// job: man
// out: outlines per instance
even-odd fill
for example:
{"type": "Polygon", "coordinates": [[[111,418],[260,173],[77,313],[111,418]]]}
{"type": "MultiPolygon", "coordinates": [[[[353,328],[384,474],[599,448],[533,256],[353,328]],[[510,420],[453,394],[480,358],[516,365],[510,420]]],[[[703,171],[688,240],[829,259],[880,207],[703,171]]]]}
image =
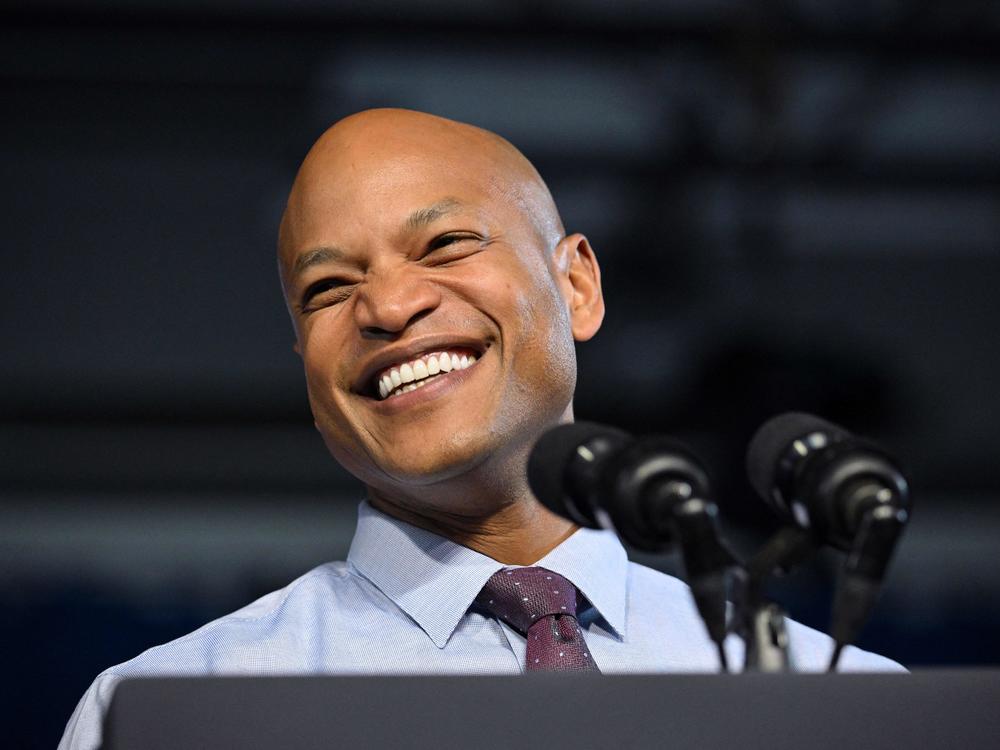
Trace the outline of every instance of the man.
{"type": "MultiPolygon", "coordinates": [[[[571,421],[576,372],[574,342],[590,339],[600,327],[604,310],[598,262],[585,236],[565,233],[553,200],[533,166],[508,142],[478,128],[411,111],[373,110],[346,118],[327,131],[312,148],[296,178],[279,232],[279,268],[304,367],[314,421],[332,455],[368,488],[348,561],[320,566],[285,588],[177,640],[100,674],[70,720],[61,748],[94,748],[113,688],[121,678],[154,674],[425,673],[513,673],[543,667],[625,672],[715,671],[718,658],[680,581],[630,562],[612,533],[580,529],[542,508],[527,488],[524,466],[532,444],[549,426],[571,421]],[[515,613],[522,600],[543,609],[515,613]]],[[[799,669],[821,669],[831,649],[827,637],[791,622],[792,657],[799,669]]],[[[894,668],[890,661],[851,648],[841,661],[845,668],[894,668]]]]}

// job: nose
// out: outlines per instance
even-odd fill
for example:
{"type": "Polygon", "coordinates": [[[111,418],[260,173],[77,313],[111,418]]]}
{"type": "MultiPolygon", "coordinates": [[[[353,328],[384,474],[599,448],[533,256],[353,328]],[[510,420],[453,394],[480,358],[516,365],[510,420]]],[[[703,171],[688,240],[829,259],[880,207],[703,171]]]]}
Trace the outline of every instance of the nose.
{"type": "Polygon", "coordinates": [[[403,266],[389,269],[370,270],[367,278],[362,285],[355,309],[356,320],[364,338],[396,339],[410,326],[439,306],[441,301],[440,290],[421,273],[424,269],[403,266]]]}

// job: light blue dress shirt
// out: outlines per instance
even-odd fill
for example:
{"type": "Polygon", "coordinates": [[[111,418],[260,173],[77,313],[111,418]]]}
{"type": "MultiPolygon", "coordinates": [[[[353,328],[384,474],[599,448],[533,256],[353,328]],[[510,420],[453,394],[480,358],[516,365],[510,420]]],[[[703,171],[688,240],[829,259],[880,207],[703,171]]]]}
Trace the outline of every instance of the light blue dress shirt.
{"type": "MultiPolygon", "coordinates": [[[[66,728],[59,750],[82,750],[100,746],[102,720],[116,684],[123,678],[174,675],[407,674],[514,674],[524,671],[526,639],[503,623],[469,608],[487,579],[504,565],[484,555],[386,515],[361,502],[357,530],[346,562],[324,563],[286,586],[177,640],[151,649],[100,674],[81,700],[66,728]]],[[[580,529],[536,563],[569,579],[591,604],[581,608],[579,619],[590,651],[603,673],[717,671],[719,658],[693,605],[686,585],[677,579],[630,561],[613,532],[580,529]]],[[[791,662],[797,671],[823,670],[832,648],[829,637],[792,621],[789,628],[791,662]]],[[[841,670],[900,670],[898,663],[849,647],[841,658],[841,670]]],[[[731,665],[742,663],[742,646],[732,637],[726,646],[731,665]]]]}

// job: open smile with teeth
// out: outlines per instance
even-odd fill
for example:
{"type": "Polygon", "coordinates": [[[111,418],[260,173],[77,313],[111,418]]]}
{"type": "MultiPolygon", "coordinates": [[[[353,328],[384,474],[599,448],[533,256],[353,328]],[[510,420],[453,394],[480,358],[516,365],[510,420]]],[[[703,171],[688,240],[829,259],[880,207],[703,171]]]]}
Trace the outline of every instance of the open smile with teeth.
{"type": "Polygon", "coordinates": [[[416,359],[394,365],[381,371],[375,378],[375,388],[381,401],[414,390],[450,372],[468,368],[477,361],[476,353],[462,349],[449,350],[425,354],[416,359]]]}

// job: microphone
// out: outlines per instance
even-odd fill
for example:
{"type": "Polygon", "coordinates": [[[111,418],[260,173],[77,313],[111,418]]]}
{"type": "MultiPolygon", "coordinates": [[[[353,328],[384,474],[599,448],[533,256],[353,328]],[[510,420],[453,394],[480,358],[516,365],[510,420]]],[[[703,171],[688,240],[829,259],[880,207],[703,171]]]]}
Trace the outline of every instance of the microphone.
{"type": "Polygon", "coordinates": [[[689,584],[712,641],[717,642],[725,668],[725,656],[721,646],[726,634],[726,573],[735,560],[719,540],[716,526],[718,510],[710,495],[708,475],[696,457],[677,441],[658,436],[637,439],[618,429],[593,423],[579,422],[558,426],[544,433],[531,452],[527,466],[528,483],[538,500],[550,510],[585,527],[615,530],[624,540],[642,551],[659,552],[667,550],[676,540],[680,545],[689,584]]]}
{"type": "Polygon", "coordinates": [[[603,488],[599,486],[609,458],[634,441],[627,432],[608,426],[586,422],[576,422],[557,426],[549,430],[537,441],[530,454],[527,465],[527,476],[530,488],[538,500],[550,510],[586,528],[616,528],[603,506],[600,497],[603,488]]]}
{"type": "Polygon", "coordinates": [[[756,432],[749,445],[746,462],[749,481],[759,496],[777,513],[814,536],[819,541],[850,552],[835,596],[830,634],[837,644],[830,665],[833,670],[844,645],[856,639],[875,602],[893,551],[909,517],[911,502],[908,482],[892,458],[875,444],[856,437],[843,428],[805,413],[787,413],[769,420],[756,432]]]}
{"type": "Polygon", "coordinates": [[[892,459],[879,447],[852,435],[843,428],[811,415],[793,412],[781,415],[770,420],[759,429],[750,442],[746,464],[750,483],[762,499],[780,515],[814,534],[822,541],[844,550],[850,549],[870,512],[879,507],[895,508],[905,512],[910,507],[910,495],[907,481],[892,459]]]}

